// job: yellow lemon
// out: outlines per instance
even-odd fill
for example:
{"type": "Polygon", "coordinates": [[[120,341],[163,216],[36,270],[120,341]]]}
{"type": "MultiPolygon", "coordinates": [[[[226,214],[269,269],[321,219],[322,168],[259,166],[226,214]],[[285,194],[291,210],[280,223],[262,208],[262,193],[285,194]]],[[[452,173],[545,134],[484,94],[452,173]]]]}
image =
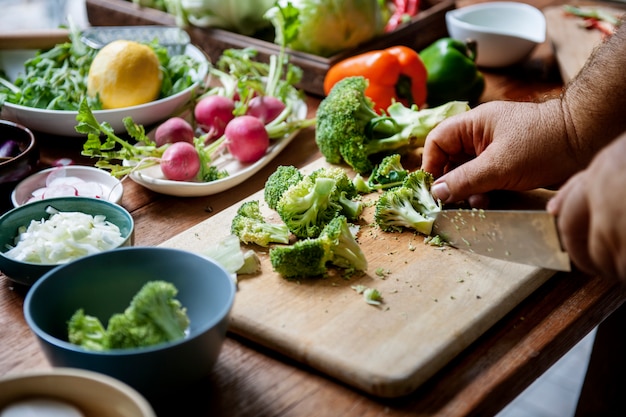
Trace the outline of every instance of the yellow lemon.
{"type": "Polygon", "coordinates": [[[153,49],[146,45],[137,42],[125,40],[116,40],[106,45],[96,54],[90,68],[87,81],[88,95],[92,97],[99,96],[104,109],[110,109],[126,107],[147,103],[158,98],[162,81],[162,75],[159,61],[153,49]]]}

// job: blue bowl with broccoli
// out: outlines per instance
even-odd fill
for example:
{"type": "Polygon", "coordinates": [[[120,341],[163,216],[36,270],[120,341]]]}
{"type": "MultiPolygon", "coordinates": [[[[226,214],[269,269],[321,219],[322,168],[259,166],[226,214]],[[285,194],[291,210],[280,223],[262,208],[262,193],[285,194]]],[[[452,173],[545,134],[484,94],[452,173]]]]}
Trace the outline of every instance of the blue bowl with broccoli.
{"type": "Polygon", "coordinates": [[[51,270],[31,287],[25,299],[24,312],[27,323],[36,336],[48,361],[54,366],[80,368],[103,373],[118,379],[135,388],[149,399],[158,397],[161,393],[184,387],[208,375],[217,359],[225,338],[236,289],[233,279],[223,268],[206,257],[182,250],[159,247],[125,247],[81,258],[51,270]]]}

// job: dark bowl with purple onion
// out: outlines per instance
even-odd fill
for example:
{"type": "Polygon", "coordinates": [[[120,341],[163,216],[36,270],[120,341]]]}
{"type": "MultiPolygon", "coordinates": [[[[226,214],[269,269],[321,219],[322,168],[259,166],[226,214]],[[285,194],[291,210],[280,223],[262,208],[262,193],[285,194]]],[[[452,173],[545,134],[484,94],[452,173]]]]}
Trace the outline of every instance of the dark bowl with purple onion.
{"type": "Polygon", "coordinates": [[[28,176],[35,171],[39,162],[39,149],[37,145],[36,138],[31,130],[19,124],[6,120],[0,120],[0,196],[3,205],[10,195],[14,186],[21,180],[28,176]]]}

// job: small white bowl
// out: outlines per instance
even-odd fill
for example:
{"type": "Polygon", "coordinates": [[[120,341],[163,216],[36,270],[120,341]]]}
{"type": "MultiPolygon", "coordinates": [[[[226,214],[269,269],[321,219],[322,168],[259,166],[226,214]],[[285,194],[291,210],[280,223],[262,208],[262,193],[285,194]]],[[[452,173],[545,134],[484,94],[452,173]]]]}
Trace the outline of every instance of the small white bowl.
{"type": "Polygon", "coordinates": [[[7,408],[27,399],[48,399],[78,409],[84,416],[113,417],[156,417],[154,410],[145,398],[134,389],[118,380],[99,373],[86,370],[67,368],[56,368],[52,370],[38,371],[31,371],[23,374],[5,375],[0,378],[0,414],[7,408]]]}
{"type": "Polygon", "coordinates": [[[102,192],[101,198],[114,203],[119,204],[123,195],[123,185],[119,180],[106,171],[98,168],[87,166],[71,165],[62,167],[54,167],[40,171],[26,178],[17,184],[11,195],[11,201],[14,207],[20,206],[29,202],[35,193],[47,185],[47,181],[51,174],[78,178],[88,183],[98,183],[102,192]]]}
{"type": "Polygon", "coordinates": [[[469,39],[475,40],[477,44],[477,55],[476,64],[482,67],[506,67],[520,62],[526,58],[537,45],[545,41],[546,33],[546,18],[540,10],[528,4],[516,2],[487,2],[468,6],[446,12],[446,23],[449,35],[453,38],[465,41],[469,39]]]}

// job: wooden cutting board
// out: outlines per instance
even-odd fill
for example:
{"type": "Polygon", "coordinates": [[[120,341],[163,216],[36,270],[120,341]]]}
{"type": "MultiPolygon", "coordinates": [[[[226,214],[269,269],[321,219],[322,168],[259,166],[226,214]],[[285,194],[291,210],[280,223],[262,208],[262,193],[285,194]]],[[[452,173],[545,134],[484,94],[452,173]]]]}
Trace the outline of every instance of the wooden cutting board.
{"type": "MultiPolygon", "coordinates": [[[[365,275],[348,279],[335,275],[317,279],[287,280],[273,272],[266,251],[259,251],[262,262],[262,273],[254,276],[240,276],[237,294],[231,317],[231,331],[291,357],[366,392],[383,397],[398,397],[413,391],[549,278],[554,272],[477,256],[450,248],[443,249],[425,244],[422,236],[410,232],[386,233],[371,226],[373,209],[369,207],[364,213],[358,238],[368,259],[369,269],[365,275]],[[380,306],[369,305],[353,288],[356,284],[379,289],[385,302],[380,306]]],[[[199,252],[229,234],[231,220],[240,204],[236,204],[165,242],[163,246],[199,252]]],[[[267,216],[275,220],[279,216],[265,207],[262,191],[247,198],[259,200],[267,216]]],[[[309,171],[323,165],[321,160],[302,170],[309,171]]]]}
{"type": "MultiPolygon", "coordinates": [[[[562,6],[551,6],[543,10],[546,20],[548,39],[553,46],[563,81],[568,82],[579,72],[595,47],[601,43],[602,36],[599,30],[587,30],[581,26],[582,18],[564,14],[562,6]]],[[[594,3],[586,2],[582,4],[575,2],[570,4],[586,9],[600,9],[616,15],[624,14],[626,7],[612,2],[610,6],[606,3],[594,3]]]]}

